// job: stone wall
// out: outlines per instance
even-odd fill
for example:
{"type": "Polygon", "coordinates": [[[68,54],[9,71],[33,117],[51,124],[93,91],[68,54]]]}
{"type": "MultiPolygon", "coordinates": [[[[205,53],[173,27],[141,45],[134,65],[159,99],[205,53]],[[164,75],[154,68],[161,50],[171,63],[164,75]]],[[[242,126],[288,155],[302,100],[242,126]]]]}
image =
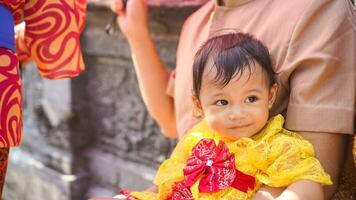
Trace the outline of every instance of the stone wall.
{"type": "MultiPolygon", "coordinates": [[[[95,196],[113,196],[120,187],[140,190],[150,186],[157,167],[170,153],[176,141],[163,137],[160,133],[160,129],[149,115],[144,105],[140,95],[128,45],[118,29],[111,37],[105,34],[105,25],[112,19],[112,14],[106,6],[92,2],[88,7],[86,28],[82,35],[81,41],[86,67],[85,72],[77,78],[53,81],[45,80],[40,77],[33,62],[29,64],[22,70],[24,93],[24,137],[21,147],[11,149],[9,166],[4,194],[4,200],[70,200],[86,199],[95,196]]],[[[178,7],[179,6],[161,7],[150,7],[150,28],[160,54],[165,64],[171,71],[174,67],[176,50],[180,29],[184,21],[197,7],[192,6],[178,7]]],[[[197,5],[202,1],[194,1],[197,5]]]]}

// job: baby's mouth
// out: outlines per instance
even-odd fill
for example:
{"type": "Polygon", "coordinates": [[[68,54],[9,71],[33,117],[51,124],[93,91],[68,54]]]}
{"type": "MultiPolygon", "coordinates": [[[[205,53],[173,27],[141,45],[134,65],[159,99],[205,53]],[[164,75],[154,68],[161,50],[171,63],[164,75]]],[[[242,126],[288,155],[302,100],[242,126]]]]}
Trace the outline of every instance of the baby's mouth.
{"type": "Polygon", "coordinates": [[[247,127],[251,125],[252,124],[245,124],[241,125],[238,125],[230,127],[229,129],[238,129],[247,127]]]}

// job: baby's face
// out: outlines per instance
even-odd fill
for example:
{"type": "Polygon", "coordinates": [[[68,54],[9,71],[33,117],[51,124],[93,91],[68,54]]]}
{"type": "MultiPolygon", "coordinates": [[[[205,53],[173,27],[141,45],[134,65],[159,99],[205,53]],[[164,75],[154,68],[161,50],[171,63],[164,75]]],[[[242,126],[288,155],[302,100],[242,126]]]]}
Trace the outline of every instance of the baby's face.
{"type": "Polygon", "coordinates": [[[251,75],[248,69],[244,71],[242,75],[238,75],[235,77],[224,87],[214,82],[215,71],[207,67],[203,75],[201,92],[200,93],[200,106],[195,102],[197,109],[201,109],[203,115],[210,127],[224,136],[233,139],[237,139],[243,137],[249,137],[260,131],[265,125],[268,119],[269,109],[272,105],[277,91],[277,86],[275,85],[270,89],[267,82],[266,76],[259,65],[251,63],[252,74],[251,75]]]}

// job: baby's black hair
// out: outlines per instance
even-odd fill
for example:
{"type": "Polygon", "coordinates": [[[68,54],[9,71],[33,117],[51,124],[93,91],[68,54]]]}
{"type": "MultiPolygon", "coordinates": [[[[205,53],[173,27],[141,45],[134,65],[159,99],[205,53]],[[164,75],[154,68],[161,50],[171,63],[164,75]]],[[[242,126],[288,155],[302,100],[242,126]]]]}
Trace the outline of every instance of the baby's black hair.
{"type": "Polygon", "coordinates": [[[196,53],[193,66],[193,85],[194,95],[199,99],[203,74],[208,62],[213,64],[212,69],[213,67],[216,71],[215,81],[224,88],[235,76],[240,75],[240,77],[247,68],[250,74],[252,73],[251,63],[257,62],[262,68],[266,75],[268,83],[270,87],[276,82],[274,76],[272,61],[268,50],[263,43],[258,40],[251,35],[239,32],[229,33],[213,37],[206,41],[196,53]]]}

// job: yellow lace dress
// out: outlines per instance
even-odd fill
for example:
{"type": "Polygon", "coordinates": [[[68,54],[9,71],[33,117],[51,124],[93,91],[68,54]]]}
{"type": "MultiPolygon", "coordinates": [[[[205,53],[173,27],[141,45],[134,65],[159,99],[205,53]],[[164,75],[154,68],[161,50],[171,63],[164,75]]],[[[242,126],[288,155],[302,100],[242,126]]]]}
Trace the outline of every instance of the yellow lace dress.
{"type": "Polygon", "coordinates": [[[189,189],[194,199],[209,200],[213,200],[217,199],[226,200],[230,199],[239,200],[251,199],[253,195],[263,184],[273,187],[285,187],[299,180],[309,180],[320,183],[324,185],[331,185],[332,183],[329,175],[325,173],[320,163],[314,156],[313,145],[297,134],[283,128],[284,119],[281,115],[277,115],[269,120],[264,129],[259,133],[250,138],[241,138],[237,140],[230,140],[222,137],[207,126],[206,122],[202,121],[191,129],[185,137],[178,144],[169,159],[163,162],[158,171],[154,182],[159,188],[159,193],[143,192],[132,192],[131,195],[137,199],[148,200],[163,200],[168,199],[171,195],[175,184],[184,180],[184,175],[183,170],[186,166],[187,160],[192,154],[192,150],[198,142],[204,138],[210,138],[214,140],[216,144],[221,140],[227,145],[229,152],[235,154],[235,164],[237,169],[245,174],[255,177],[255,184],[254,188],[244,192],[231,187],[211,193],[204,193],[199,191],[199,180],[194,183],[189,189]]]}

